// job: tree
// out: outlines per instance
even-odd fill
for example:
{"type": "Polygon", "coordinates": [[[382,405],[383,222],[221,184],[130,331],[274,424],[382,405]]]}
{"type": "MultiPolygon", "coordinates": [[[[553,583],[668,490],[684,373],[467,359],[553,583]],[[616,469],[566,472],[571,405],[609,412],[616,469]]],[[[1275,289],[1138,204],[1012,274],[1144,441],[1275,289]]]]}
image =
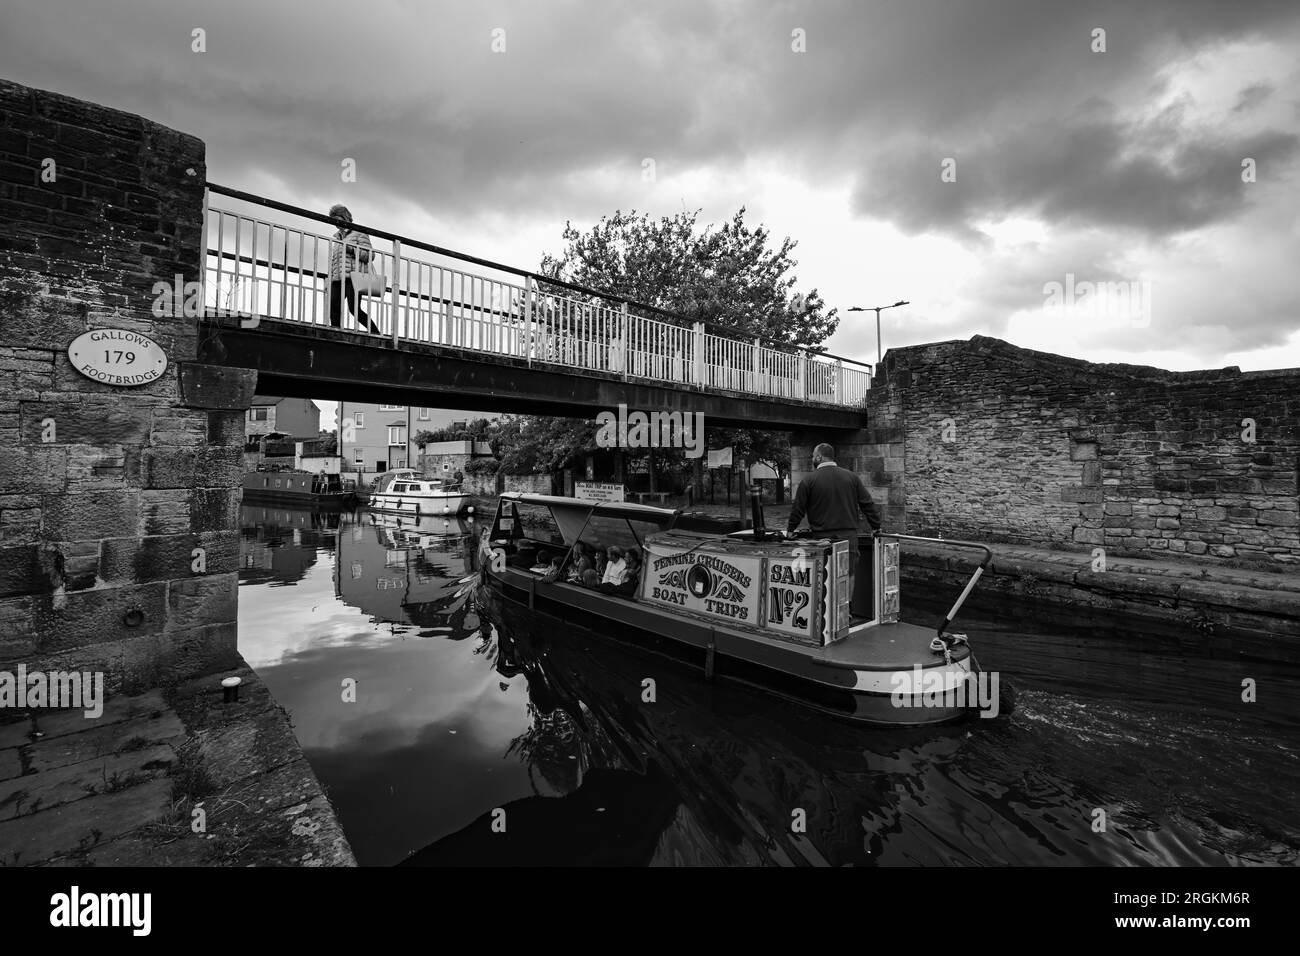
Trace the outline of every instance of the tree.
{"type": "MultiPolygon", "coordinates": [[[[776,248],[766,227],[746,224],[744,207],[720,227],[697,228],[699,211],[652,219],[646,214],[615,212],[584,233],[568,222],[562,234],[567,246],[558,257],[544,256],[540,270],[544,275],[607,291],[614,300],[621,296],[676,313],[689,323],[702,322],[712,331],[759,338],[770,347],[801,346],[817,352],[839,324],[836,309],[827,310],[817,290],[796,293],[795,260],[790,257],[797,244],[787,236],[776,248]]],[[[789,437],[785,432],[746,430],[709,430],[710,446],[734,445],[737,457],[749,462],[769,460],[783,477],[790,469],[789,437]]],[[[695,465],[696,482],[701,472],[695,465]]]]}
{"type": "Polygon", "coordinates": [[[512,416],[501,422],[492,442],[494,451],[501,462],[501,469],[508,474],[532,474],[553,472],[590,453],[597,447],[595,440],[596,429],[594,421],[538,416],[512,416]]]}
{"type": "Polygon", "coordinates": [[[542,274],[607,292],[610,299],[628,298],[677,314],[687,323],[702,322],[713,332],[730,332],[759,338],[769,345],[799,345],[816,349],[838,326],[837,310],[828,310],[816,289],[796,294],[795,260],[790,257],[797,244],[787,236],[778,248],[769,248],[770,232],[761,225],[752,228],[744,221],[744,207],[718,229],[711,225],[697,231],[698,212],[684,212],[654,220],[645,214],[615,212],[584,233],[567,221],[562,236],[567,245],[559,257],[544,256],[539,270],[542,274]]]}
{"type": "Polygon", "coordinates": [[[451,425],[432,430],[421,430],[415,435],[414,442],[419,445],[448,441],[485,441],[492,432],[495,422],[485,417],[467,422],[463,425],[451,425]]]}

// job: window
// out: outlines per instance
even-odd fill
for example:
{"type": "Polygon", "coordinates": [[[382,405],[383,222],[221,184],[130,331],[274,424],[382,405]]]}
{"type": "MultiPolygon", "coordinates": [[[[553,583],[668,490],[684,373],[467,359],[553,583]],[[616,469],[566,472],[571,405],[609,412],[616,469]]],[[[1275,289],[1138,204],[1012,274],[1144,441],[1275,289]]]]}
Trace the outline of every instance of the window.
{"type": "Polygon", "coordinates": [[[405,430],[404,426],[390,426],[388,429],[388,444],[392,446],[405,444],[405,430]]]}
{"type": "MultiPolygon", "coordinates": [[[[398,458],[394,467],[399,469],[406,467],[406,463],[404,458],[398,458]]],[[[411,490],[418,490],[413,485],[411,490]]]]}
{"type": "Polygon", "coordinates": [[[392,488],[392,492],[396,494],[406,493],[407,489],[407,485],[402,483],[395,483],[392,488]]]}
{"type": "Polygon", "coordinates": [[[363,448],[356,448],[354,451],[354,461],[356,465],[361,466],[363,465],[363,448]]]}
{"type": "Polygon", "coordinates": [[[250,421],[259,422],[264,422],[268,421],[269,408],[265,407],[255,407],[250,409],[249,414],[250,421]]]}
{"type": "Polygon", "coordinates": [[[379,405],[379,411],[404,411],[407,406],[395,405],[379,405]]]}
{"type": "Polygon", "coordinates": [[[353,417],[354,419],[354,426],[357,428],[365,428],[365,421],[364,412],[355,412],[353,417]]]}
{"type": "Polygon", "coordinates": [[[418,416],[420,421],[430,421],[430,410],[427,408],[421,408],[418,416]]]}

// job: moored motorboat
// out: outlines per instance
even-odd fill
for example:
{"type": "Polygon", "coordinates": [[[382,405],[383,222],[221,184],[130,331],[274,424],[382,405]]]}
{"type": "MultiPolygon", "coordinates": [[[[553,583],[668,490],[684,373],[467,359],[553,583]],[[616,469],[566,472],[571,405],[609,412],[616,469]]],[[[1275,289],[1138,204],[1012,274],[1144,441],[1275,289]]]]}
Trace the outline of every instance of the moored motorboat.
{"type": "Polygon", "coordinates": [[[755,530],[718,534],[676,527],[680,512],[645,505],[509,493],[500,496],[497,513],[480,538],[479,557],[482,582],[503,598],[699,666],[706,677],[742,682],[852,720],[884,725],[924,725],[954,720],[976,710],[993,717],[1000,707],[996,674],[983,673],[964,635],[947,633],[947,627],[992,557],[983,545],[947,541],[981,551],[984,557],[955,605],[937,629],[899,621],[899,541],[914,536],[883,534],[861,537],[858,574],[850,576],[849,541],[790,537],[762,530],[761,510],[756,510],[755,530]],[[597,550],[612,546],[637,549],[643,555],[634,599],[565,581],[575,542],[597,550]]]}
{"type": "Polygon", "coordinates": [[[399,469],[379,474],[369,495],[368,508],[377,511],[417,516],[432,515],[452,515],[472,510],[472,496],[466,493],[461,486],[444,483],[440,479],[424,477],[412,469],[399,469]]]}

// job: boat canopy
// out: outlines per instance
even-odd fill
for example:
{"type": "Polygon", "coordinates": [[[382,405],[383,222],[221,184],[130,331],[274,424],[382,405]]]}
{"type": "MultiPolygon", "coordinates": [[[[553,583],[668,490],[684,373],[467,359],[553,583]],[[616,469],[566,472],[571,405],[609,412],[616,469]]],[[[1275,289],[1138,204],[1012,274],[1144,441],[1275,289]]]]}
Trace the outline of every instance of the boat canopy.
{"type": "Polygon", "coordinates": [[[673,517],[681,513],[677,510],[628,502],[615,502],[515,492],[504,492],[498,496],[503,500],[574,509],[581,509],[585,512],[616,515],[626,514],[644,518],[651,516],[673,517]]]}
{"type": "Polygon", "coordinates": [[[669,529],[680,513],[676,510],[626,502],[613,502],[514,492],[500,494],[497,515],[492,534],[533,540],[546,543],[571,545],[577,541],[602,547],[610,544],[641,547],[644,533],[669,529]],[[550,523],[529,517],[528,511],[549,512],[550,523]]]}

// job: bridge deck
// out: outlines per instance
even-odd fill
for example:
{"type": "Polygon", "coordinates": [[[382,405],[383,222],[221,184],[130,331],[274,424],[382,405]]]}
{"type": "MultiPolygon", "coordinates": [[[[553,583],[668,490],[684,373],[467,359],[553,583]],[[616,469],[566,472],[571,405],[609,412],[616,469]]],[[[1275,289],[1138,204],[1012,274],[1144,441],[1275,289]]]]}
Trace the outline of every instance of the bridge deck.
{"type": "MultiPolygon", "coordinates": [[[[742,423],[752,421],[751,411],[781,424],[838,426],[794,408],[846,411],[862,409],[872,376],[868,365],[777,343],[765,344],[582,287],[358,225],[344,242],[287,221],[285,215],[335,225],[339,222],[302,209],[210,184],[208,191],[279,212],[276,220],[207,204],[205,211],[204,303],[210,327],[223,327],[237,317],[241,328],[221,332],[225,339],[241,349],[240,361],[264,374],[260,389],[286,395],[300,394],[284,386],[311,380],[349,386],[348,398],[363,384],[348,365],[360,363],[379,387],[443,391],[469,389],[469,398],[499,406],[502,389],[511,389],[540,369],[551,378],[545,389],[527,387],[524,392],[570,414],[579,400],[625,401],[629,388],[692,396],[691,411],[698,410],[703,394],[739,404],[726,418],[742,423]],[[330,272],[331,253],[357,252],[366,248],[371,292],[340,303],[343,271],[330,272]],[[331,366],[323,370],[318,352],[291,355],[308,341],[330,342],[331,366]],[[351,361],[333,346],[349,345],[351,361]],[[461,266],[467,261],[483,268],[471,273],[461,266]],[[591,383],[623,383],[612,391],[591,383]],[[630,307],[664,316],[658,319],[639,314],[630,307]],[[431,361],[443,376],[436,382],[431,361]]],[[[860,425],[858,413],[844,427],[860,425]]],[[[357,284],[363,277],[355,271],[348,273],[357,284]]]]}
{"type": "Polygon", "coordinates": [[[410,405],[442,404],[471,411],[526,413],[591,418],[598,411],[626,404],[628,408],[704,415],[708,426],[733,427],[859,429],[865,424],[863,411],[819,403],[637,378],[544,362],[425,343],[404,342],[396,349],[382,337],[273,319],[262,319],[255,328],[241,328],[235,319],[210,316],[201,335],[199,362],[258,370],[258,391],[287,397],[328,398],[410,405]]]}

